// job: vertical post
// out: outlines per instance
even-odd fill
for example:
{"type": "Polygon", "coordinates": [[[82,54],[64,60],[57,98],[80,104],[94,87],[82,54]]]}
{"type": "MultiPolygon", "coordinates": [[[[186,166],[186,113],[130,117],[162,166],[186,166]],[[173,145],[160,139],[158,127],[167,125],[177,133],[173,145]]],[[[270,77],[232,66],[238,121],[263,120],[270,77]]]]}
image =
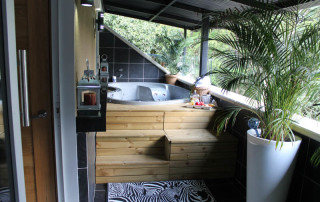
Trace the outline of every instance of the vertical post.
{"type": "Polygon", "coordinates": [[[208,52],[208,46],[209,28],[209,17],[207,16],[205,16],[202,21],[201,36],[201,44],[200,61],[200,70],[199,75],[203,75],[203,74],[207,73],[208,52]]]}
{"type": "MultiPolygon", "coordinates": [[[[184,39],[188,38],[187,37],[187,30],[188,29],[184,28],[184,39]]],[[[186,47],[184,47],[183,52],[184,59],[185,61],[186,53],[186,47]]]]}

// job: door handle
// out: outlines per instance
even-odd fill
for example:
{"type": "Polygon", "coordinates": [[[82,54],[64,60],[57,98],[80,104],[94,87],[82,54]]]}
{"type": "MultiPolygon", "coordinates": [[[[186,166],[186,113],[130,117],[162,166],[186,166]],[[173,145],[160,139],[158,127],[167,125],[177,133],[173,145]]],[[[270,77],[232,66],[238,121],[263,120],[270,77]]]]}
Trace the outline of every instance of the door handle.
{"type": "Polygon", "coordinates": [[[25,127],[29,127],[30,125],[29,106],[28,87],[27,67],[27,54],[26,50],[18,50],[18,62],[20,70],[19,78],[20,80],[20,98],[21,104],[22,122],[22,126],[25,127]]]}
{"type": "Polygon", "coordinates": [[[46,118],[48,115],[47,111],[43,110],[40,110],[37,115],[33,115],[32,118],[33,119],[42,118],[46,118]]]}

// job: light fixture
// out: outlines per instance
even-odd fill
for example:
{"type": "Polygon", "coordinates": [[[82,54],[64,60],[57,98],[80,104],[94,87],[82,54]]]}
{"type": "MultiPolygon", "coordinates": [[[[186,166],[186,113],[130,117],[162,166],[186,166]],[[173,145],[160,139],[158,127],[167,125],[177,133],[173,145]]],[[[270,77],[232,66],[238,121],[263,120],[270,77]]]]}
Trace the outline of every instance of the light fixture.
{"type": "Polygon", "coordinates": [[[98,17],[96,21],[98,25],[98,31],[103,31],[105,27],[104,26],[104,12],[99,12],[98,15],[98,17]]]}
{"type": "Polygon", "coordinates": [[[94,5],[94,0],[81,0],[81,5],[84,6],[90,7],[94,5]]]}

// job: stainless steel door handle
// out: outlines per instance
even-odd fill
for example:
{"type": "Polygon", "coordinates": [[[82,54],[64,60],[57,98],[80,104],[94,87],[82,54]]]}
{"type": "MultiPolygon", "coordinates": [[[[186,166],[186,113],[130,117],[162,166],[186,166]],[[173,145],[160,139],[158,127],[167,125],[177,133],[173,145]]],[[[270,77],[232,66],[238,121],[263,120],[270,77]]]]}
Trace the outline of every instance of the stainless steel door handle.
{"type": "Polygon", "coordinates": [[[19,59],[18,63],[20,70],[20,96],[21,104],[22,122],[22,126],[25,127],[29,127],[30,125],[29,106],[28,87],[27,67],[27,54],[26,50],[18,50],[18,59],[19,59]]]}

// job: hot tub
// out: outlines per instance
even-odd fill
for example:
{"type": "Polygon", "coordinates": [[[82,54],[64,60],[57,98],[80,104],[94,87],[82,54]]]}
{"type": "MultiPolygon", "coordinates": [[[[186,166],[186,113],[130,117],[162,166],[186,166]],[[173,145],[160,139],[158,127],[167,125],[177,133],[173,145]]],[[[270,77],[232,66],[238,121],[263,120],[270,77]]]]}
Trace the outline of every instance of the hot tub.
{"type": "Polygon", "coordinates": [[[170,104],[183,103],[188,102],[190,93],[189,91],[183,88],[177,86],[166,84],[161,83],[141,82],[119,82],[115,83],[109,83],[108,90],[107,98],[108,102],[119,104],[142,105],[163,105],[170,104]]]}

